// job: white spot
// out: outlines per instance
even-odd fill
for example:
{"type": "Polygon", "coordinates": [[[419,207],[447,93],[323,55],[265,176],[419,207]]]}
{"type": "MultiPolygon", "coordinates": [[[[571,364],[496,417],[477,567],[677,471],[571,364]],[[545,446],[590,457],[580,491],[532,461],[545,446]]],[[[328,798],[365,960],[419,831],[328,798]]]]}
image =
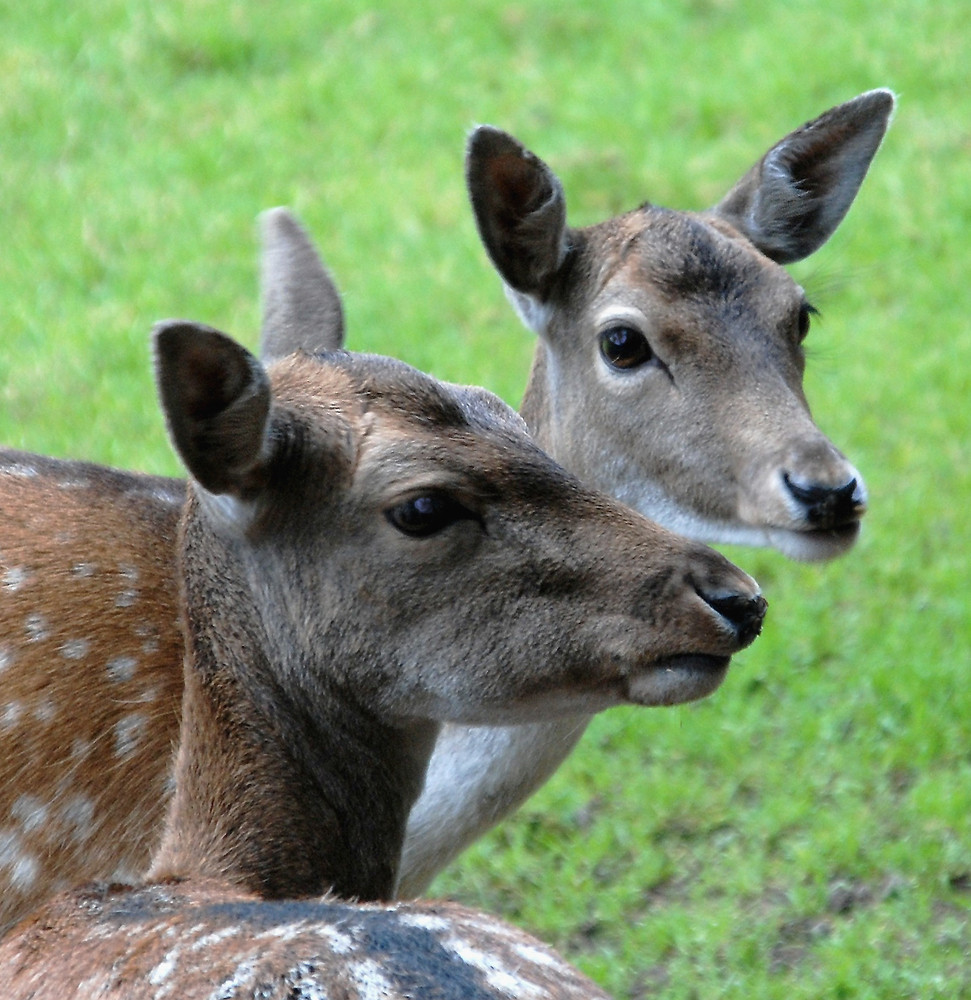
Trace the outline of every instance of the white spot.
{"type": "Polygon", "coordinates": [[[133,713],[120,720],[115,726],[115,750],[116,756],[123,758],[129,757],[136,749],[139,741],[143,737],[146,724],[146,717],[140,713],[133,713]]]}
{"type": "Polygon", "coordinates": [[[39,863],[35,857],[26,853],[19,856],[10,867],[10,874],[9,879],[12,886],[16,889],[23,891],[29,890],[34,884],[39,870],[39,863]]]}
{"type": "Polygon", "coordinates": [[[25,630],[27,633],[28,641],[33,642],[45,639],[49,633],[49,627],[47,619],[43,614],[38,613],[34,613],[27,616],[25,623],[25,630]]]}
{"type": "Polygon", "coordinates": [[[120,574],[127,580],[132,583],[136,583],[139,578],[139,572],[137,568],[131,565],[123,564],[119,568],[120,574]]]}
{"type": "Polygon", "coordinates": [[[92,748],[92,741],[85,739],[77,738],[72,742],[71,749],[71,759],[75,761],[83,761],[90,755],[92,748]]]}
{"type": "Polygon", "coordinates": [[[20,835],[15,831],[4,829],[0,831],[0,868],[6,868],[9,872],[7,879],[9,885],[14,889],[23,891],[30,889],[35,881],[39,868],[38,860],[23,850],[20,835]]]}
{"type": "Polygon", "coordinates": [[[403,913],[398,918],[403,925],[435,932],[449,931],[453,923],[444,917],[426,913],[403,913]]]}
{"type": "Polygon", "coordinates": [[[359,1000],[385,1000],[393,995],[393,988],[377,962],[372,959],[365,959],[359,962],[349,963],[348,968],[349,977],[357,987],[359,1000]]]}
{"type": "Polygon", "coordinates": [[[10,567],[4,572],[2,580],[2,585],[4,589],[10,592],[17,592],[29,578],[28,572],[22,567],[10,567]]]}
{"type": "Polygon", "coordinates": [[[76,843],[82,843],[91,837],[92,830],[92,822],[94,814],[94,802],[86,796],[80,795],[74,795],[60,808],[60,821],[67,829],[72,840],[76,843]]]}
{"type": "Polygon", "coordinates": [[[344,955],[352,953],[357,950],[358,946],[353,937],[332,926],[322,925],[317,929],[320,936],[326,937],[333,953],[339,955],[344,955]]]}
{"type": "Polygon", "coordinates": [[[3,475],[22,478],[32,478],[38,476],[38,470],[34,466],[21,463],[16,463],[5,467],[1,470],[3,475]]]}
{"type": "Polygon", "coordinates": [[[196,951],[209,948],[231,937],[236,936],[241,933],[242,929],[240,926],[231,926],[202,936],[193,943],[190,950],[196,951]]]}
{"type": "Polygon", "coordinates": [[[14,661],[14,654],[8,648],[0,647],[0,673],[7,669],[14,661]]]}
{"type": "Polygon", "coordinates": [[[6,704],[0,711],[0,726],[8,730],[14,728],[17,724],[22,714],[23,710],[22,705],[18,702],[14,701],[6,704]]]}
{"type": "Polygon", "coordinates": [[[37,703],[32,712],[33,717],[37,722],[46,723],[50,722],[57,715],[57,706],[51,698],[46,698],[37,703]]]}
{"type": "Polygon", "coordinates": [[[66,640],[60,647],[60,653],[65,659],[78,660],[83,659],[89,651],[91,645],[90,640],[83,638],[66,640]]]}
{"type": "Polygon", "coordinates": [[[546,991],[538,989],[535,984],[530,983],[499,965],[493,956],[481,950],[468,941],[453,937],[443,942],[443,946],[451,948],[454,953],[465,962],[482,973],[490,986],[520,1000],[539,1000],[547,995],[546,991]]]}
{"type": "Polygon", "coordinates": [[[72,566],[71,571],[72,576],[79,578],[90,578],[95,574],[96,568],[94,564],[86,562],[81,562],[72,566]]]}
{"type": "Polygon", "coordinates": [[[249,958],[240,962],[232,976],[222,982],[210,995],[209,1000],[234,1000],[240,996],[240,989],[252,983],[254,977],[257,960],[253,958],[249,958]]]}
{"type": "Polygon", "coordinates": [[[163,984],[175,969],[180,948],[178,945],[170,950],[158,965],[149,973],[148,978],[149,984],[157,986],[163,984]]]}
{"type": "Polygon", "coordinates": [[[19,820],[24,833],[31,833],[41,828],[47,823],[49,812],[49,806],[36,796],[28,794],[21,794],[11,806],[10,813],[13,818],[19,820]]]}
{"type": "Polygon", "coordinates": [[[297,997],[301,1000],[330,1000],[332,995],[325,984],[321,982],[321,970],[316,963],[304,960],[300,961],[283,975],[283,981],[282,985],[286,987],[288,996],[297,997]]]}
{"type": "Polygon", "coordinates": [[[157,639],[149,639],[144,642],[141,648],[144,653],[151,654],[158,652],[159,648],[159,643],[157,639]]]}
{"type": "Polygon", "coordinates": [[[119,656],[109,661],[106,667],[106,670],[110,681],[117,683],[131,681],[134,676],[137,666],[137,659],[130,656],[119,656]]]}
{"type": "Polygon", "coordinates": [[[547,967],[551,969],[560,970],[564,969],[564,964],[557,957],[538,947],[524,942],[518,942],[513,945],[513,950],[526,961],[534,965],[547,967]]]}
{"type": "Polygon", "coordinates": [[[133,606],[137,601],[139,593],[137,589],[131,588],[122,591],[115,600],[115,606],[121,608],[125,608],[133,606]]]}

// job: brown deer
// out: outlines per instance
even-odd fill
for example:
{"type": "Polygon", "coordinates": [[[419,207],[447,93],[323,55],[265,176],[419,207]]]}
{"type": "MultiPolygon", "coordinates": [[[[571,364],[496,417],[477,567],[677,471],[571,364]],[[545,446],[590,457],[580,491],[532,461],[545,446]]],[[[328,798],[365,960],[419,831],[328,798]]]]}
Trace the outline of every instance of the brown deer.
{"type": "MultiPolygon", "coordinates": [[[[773,544],[792,556],[823,559],[852,546],[866,502],[863,480],[813,424],[802,389],[802,346],[812,307],[779,263],[810,253],[828,237],[848,209],[887,126],[894,98],[876,90],[832,110],[780,140],[713,211],[693,215],[648,206],[590,229],[567,229],[562,187],[549,168],[505,134],[487,127],[472,133],[468,153],[469,190],[483,239],[520,311],[540,333],[522,411],[540,445],[573,472],[682,532],[712,540],[773,544]]],[[[182,686],[173,555],[183,484],[13,453],[0,453],[0,813],[0,930],[42,897],[85,878],[133,877],[144,869],[161,827],[182,686]]],[[[446,725],[411,819],[401,869],[401,895],[415,895],[462,848],[516,807],[555,770],[583,733],[586,718],[511,728],[446,725]]],[[[275,211],[264,218],[264,322],[301,329],[308,349],[339,348],[344,337],[339,297],[310,242],[287,215],[275,211]]]]}
{"type": "Polygon", "coordinates": [[[667,531],[567,474],[535,445],[518,415],[485,390],[441,384],[398,361],[364,355],[291,353],[293,327],[269,332],[262,363],[231,339],[207,327],[173,320],[155,330],[156,376],[170,435],[191,476],[178,542],[186,652],[182,725],[171,806],[146,885],[134,890],[106,884],[70,891],[17,927],[0,944],[0,977],[6,998],[413,996],[588,997],[604,995],[537,942],[480,914],[447,905],[369,906],[310,900],[326,893],[370,903],[392,898],[406,825],[441,723],[512,724],[630,704],[668,704],[702,697],[718,686],[730,660],[759,633],[766,604],[753,581],[716,552],[667,531]]]}
{"type": "MultiPolygon", "coordinates": [[[[878,89],[839,106],[790,134],[768,151],[715,208],[703,213],[676,212],[649,205],[584,230],[568,228],[563,187],[549,168],[504,131],[482,126],[468,140],[467,170],[469,192],[483,242],[521,318],[538,334],[538,346],[520,412],[540,446],[576,475],[673,529],[702,540],[773,546],[795,559],[825,559],[847,551],[858,535],[867,493],[861,476],[814,424],[802,387],[805,340],[812,310],[803,291],[780,265],[808,256],[828,239],[848,210],[887,128],[894,101],[890,92],[878,89]]],[[[431,761],[424,791],[410,816],[399,893],[417,895],[452,858],[526,799],[552,774],[583,734],[588,717],[515,727],[445,727],[431,761]]]]}

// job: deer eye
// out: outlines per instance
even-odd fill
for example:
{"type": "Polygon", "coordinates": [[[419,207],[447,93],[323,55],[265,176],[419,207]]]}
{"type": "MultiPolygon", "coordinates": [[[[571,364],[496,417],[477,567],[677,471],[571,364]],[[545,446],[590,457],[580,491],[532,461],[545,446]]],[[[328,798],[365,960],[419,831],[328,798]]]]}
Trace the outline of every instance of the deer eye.
{"type": "Polygon", "coordinates": [[[399,503],[385,512],[388,521],[401,532],[412,537],[428,537],[443,530],[459,520],[468,519],[478,520],[475,514],[456,500],[448,495],[430,492],[399,503]]]}
{"type": "Polygon", "coordinates": [[[807,302],[803,302],[800,308],[798,320],[798,338],[801,343],[809,333],[811,322],[811,317],[818,314],[818,310],[807,302]]]}
{"type": "Polygon", "coordinates": [[[654,353],[643,334],[631,326],[618,325],[604,330],[600,335],[600,354],[612,368],[627,370],[640,366],[653,359],[654,353]]]}

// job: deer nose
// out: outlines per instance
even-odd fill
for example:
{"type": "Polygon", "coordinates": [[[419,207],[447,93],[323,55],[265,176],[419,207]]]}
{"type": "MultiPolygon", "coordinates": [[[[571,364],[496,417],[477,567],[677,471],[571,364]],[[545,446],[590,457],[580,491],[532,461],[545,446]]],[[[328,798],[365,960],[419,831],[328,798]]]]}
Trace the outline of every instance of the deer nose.
{"type": "Polygon", "coordinates": [[[698,588],[698,595],[734,629],[741,648],[748,645],[760,634],[768,603],[759,593],[751,596],[737,594],[721,595],[717,596],[705,593],[698,588]]]}
{"type": "Polygon", "coordinates": [[[855,476],[840,485],[832,486],[815,483],[799,483],[787,473],[783,473],[783,480],[791,496],[803,507],[806,519],[815,529],[831,529],[856,523],[866,510],[866,492],[855,476]]]}

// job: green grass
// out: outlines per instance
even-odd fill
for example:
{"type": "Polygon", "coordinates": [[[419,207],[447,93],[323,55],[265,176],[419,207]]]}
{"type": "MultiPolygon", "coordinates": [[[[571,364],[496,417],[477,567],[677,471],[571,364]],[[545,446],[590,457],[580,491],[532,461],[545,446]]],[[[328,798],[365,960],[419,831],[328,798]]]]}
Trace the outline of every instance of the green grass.
{"type": "Polygon", "coordinates": [[[703,704],[670,710],[611,712],[598,717],[580,749],[542,793],[439,880],[435,890],[499,912],[550,940],[619,998],[951,998],[971,995],[971,572],[971,292],[967,277],[971,224],[971,98],[964,3],[702,0],[679,5],[616,0],[570,5],[474,0],[362,5],[331,0],[285,4],[51,1],[0,7],[0,312],[4,337],[0,375],[0,442],[33,450],[176,473],[152,392],[146,336],[153,320],[178,314],[217,325],[254,344],[258,325],[253,218],[270,204],[291,204],[311,228],[346,296],[351,347],[394,354],[450,380],[478,382],[517,402],[533,344],[514,319],[478,245],[461,180],[464,133],[476,121],[506,126],[544,156],[564,179],[573,222],[587,223],[646,199],[686,209],[712,203],[764,148],[794,125],[867,88],[890,85],[902,98],[895,123],[854,208],[832,243],[795,271],[824,313],[813,329],[807,389],[819,422],[865,472],[873,499],[865,536],[851,557],[827,566],[796,566],[769,552],[730,552],[760,579],[772,605],[765,636],[740,658],[722,690],[703,704]]]}

